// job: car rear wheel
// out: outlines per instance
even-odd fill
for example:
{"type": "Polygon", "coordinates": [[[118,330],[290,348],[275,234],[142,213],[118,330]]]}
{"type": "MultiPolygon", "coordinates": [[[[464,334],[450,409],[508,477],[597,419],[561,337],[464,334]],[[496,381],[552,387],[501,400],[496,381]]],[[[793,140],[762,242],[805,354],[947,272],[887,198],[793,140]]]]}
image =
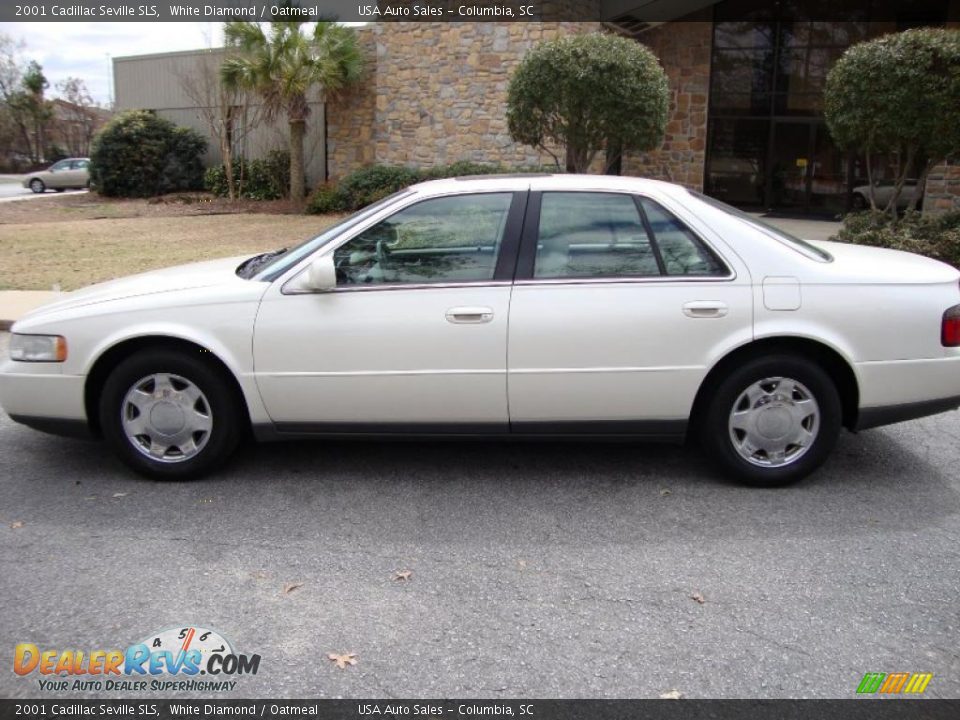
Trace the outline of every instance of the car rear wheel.
{"type": "Polygon", "coordinates": [[[818,365],[803,358],[790,356],[772,356],[748,361],[722,379],[709,405],[702,429],[702,444],[724,473],[740,481],[757,486],[773,487],[792,483],[808,475],[823,463],[835,445],[841,425],[841,403],[834,382],[818,365]]]}
{"type": "Polygon", "coordinates": [[[190,479],[208,472],[225,461],[237,447],[241,434],[242,405],[233,389],[214,366],[200,358],[167,350],[135,353],[115,368],[106,381],[100,405],[100,422],[105,438],[117,455],[134,470],[154,479],[190,479]]]}
{"type": "Polygon", "coordinates": [[[34,178],[36,179],[31,180],[29,184],[30,189],[35,193],[39,194],[44,192],[46,188],[44,182],[38,178],[34,178]]]}

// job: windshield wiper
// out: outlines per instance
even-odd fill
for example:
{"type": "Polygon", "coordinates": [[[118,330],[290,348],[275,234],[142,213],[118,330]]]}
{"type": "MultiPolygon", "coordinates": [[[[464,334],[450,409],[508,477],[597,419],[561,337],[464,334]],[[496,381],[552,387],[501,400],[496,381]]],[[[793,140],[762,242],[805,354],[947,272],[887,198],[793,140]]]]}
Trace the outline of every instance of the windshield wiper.
{"type": "Polygon", "coordinates": [[[248,279],[254,275],[263,266],[284,253],[287,252],[287,248],[282,248],[278,250],[264,253],[252,257],[242,263],[236,270],[236,274],[242,278],[248,279]]]}

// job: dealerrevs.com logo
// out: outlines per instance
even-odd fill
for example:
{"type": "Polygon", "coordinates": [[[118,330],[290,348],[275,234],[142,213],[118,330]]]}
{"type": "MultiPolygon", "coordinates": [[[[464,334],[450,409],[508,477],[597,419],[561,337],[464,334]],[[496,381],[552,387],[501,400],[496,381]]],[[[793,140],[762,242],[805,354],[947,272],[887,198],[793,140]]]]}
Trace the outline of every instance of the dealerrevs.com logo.
{"type": "Polygon", "coordinates": [[[237,653],[230,642],[216,631],[194,626],[189,626],[157,632],[123,650],[42,649],[34,643],[16,644],[14,655],[14,671],[17,675],[36,678],[40,690],[45,692],[86,691],[128,692],[135,691],[179,691],[222,692],[234,690],[238,683],[237,676],[258,674],[261,655],[237,653]]]}

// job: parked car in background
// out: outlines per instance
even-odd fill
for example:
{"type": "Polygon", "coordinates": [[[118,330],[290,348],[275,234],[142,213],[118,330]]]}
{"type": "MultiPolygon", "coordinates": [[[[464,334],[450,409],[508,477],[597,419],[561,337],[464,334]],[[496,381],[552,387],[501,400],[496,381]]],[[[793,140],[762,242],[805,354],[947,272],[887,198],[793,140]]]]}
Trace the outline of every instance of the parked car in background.
{"type": "Polygon", "coordinates": [[[53,164],[48,169],[27,174],[23,181],[23,187],[31,189],[35,193],[42,193],[49,189],[60,191],[73,188],[78,189],[89,187],[89,158],[67,158],[53,164]]]}
{"type": "MultiPolygon", "coordinates": [[[[892,198],[895,186],[895,180],[881,180],[874,183],[874,197],[876,206],[880,209],[884,209],[892,198]]],[[[902,211],[907,209],[916,197],[917,179],[907,179],[901,191],[897,204],[898,209],[902,211]]],[[[857,211],[866,209],[870,207],[870,185],[861,185],[852,189],[852,208],[857,211]]]]}
{"type": "Polygon", "coordinates": [[[0,403],[14,420],[43,430],[101,435],[131,468],[155,478],[190,478],[219,467],[251,432],[256,438],[411,436],[699,438],[719,470],[749,483],[770,487],[803,478],[827,459],[843,426],[856,431],[960,407],[960,271],[927,258],[889,249],[796,239],[728,206],[679,186],[632,177],[520,175],[425,182],[390,196],[293,249],[165,269],[92,286],[34,312],[12,325],[9,360],[0,367],[0,403]]]}

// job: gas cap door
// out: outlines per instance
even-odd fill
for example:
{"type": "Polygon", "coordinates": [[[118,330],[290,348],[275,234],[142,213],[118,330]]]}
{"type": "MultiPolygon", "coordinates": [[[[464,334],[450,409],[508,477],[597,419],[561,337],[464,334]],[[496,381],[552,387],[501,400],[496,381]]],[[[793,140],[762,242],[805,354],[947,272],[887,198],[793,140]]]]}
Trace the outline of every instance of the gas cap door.
{"type": "Polygon", "coordinates": [[[801,288],[799,280],[795,277],[789,276],[769,276],[764,278],[762,285],[764,305],[766,309],[773,311],[795,311],[801,307],[801,288]]]}

